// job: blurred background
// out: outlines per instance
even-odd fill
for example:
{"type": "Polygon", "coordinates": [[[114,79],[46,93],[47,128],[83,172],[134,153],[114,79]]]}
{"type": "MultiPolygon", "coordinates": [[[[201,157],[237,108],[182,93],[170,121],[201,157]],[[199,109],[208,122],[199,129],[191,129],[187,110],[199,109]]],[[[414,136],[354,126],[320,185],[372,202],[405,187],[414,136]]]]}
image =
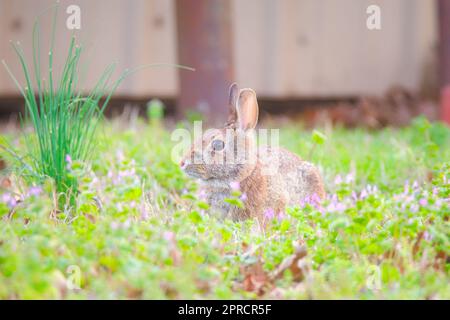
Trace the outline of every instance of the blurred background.
{"type": "MultiPolygon", "coordinates": [[[[91,89],[104,69],[112,62],[118,62],[117,76],[125,69],[151,63],[176,63],[196,68],[195,72],[169,67],[160,67],[143,70],[128,78],[118,89],[108,109],[109,114],[119,113],[129,107],[144,111],[149,100],[159,98],[166,105],[166,116],[182,118],[191,112],[197,112],[213,123],[222,123],[226,119],[228,87],[233,82],[256,90],[263,117],[277,116],[285,118],[302,120],[311,127],[322,121],[330,121],[351,127],[360,126],[375,128],[391,125],[398,126],[407,124],[413,117],[422,114],[433,120],[444,120],[450,123],[450,96],[445,86],[450,83],[450,1],[446,0],[245,0],[69,0],[61,0],[56,31],[55,55],[57,60],[55,68],[56,72],[62,68],[71,34],[75,33],[78,41],[85,48],[84,59],[85,72],[84,91],[91,89]],[[68,30],[66,8],[74,4],[80,7],[81,26],[80,30],[68,30]],[[369,30],[366,22],[370,15],[366,10],[372,4],[380,7],[381,26],[380,30],[369,30]]],[[[20,64],[8,41],[19,41],[31,63],[32,26],[37,15],[56,2],[48,0],[0,0],[0,58],[5,60],[20,81],[20,64]]],[[[3,65],[0,69],[0,117],[12,119],[23,107],[23,101],[3,65]]],[[[49,47],[51,31],[51,13],[41,15],[41,47],[44,58],[49,47]]]]}

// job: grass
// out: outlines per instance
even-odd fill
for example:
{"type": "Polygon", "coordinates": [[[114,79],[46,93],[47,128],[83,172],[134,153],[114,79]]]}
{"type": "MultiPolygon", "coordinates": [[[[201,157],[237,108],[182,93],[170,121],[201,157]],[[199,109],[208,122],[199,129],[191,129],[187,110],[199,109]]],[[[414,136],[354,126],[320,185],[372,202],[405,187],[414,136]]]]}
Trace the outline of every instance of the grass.
{"type": "Polygon", "coordinates": [[[11,147],[7,150],[16,157],[22,175],[35,183],[41,184],[45,179],[50,178],[55,185],[58,209],[62,210],[67,207],[72,208],[76,207],[76,197],[78,193],[78,177],[73,175],[70,168],[72,161],[88,161],[95,144],[94,137],[98,123],[112,95],[123,80],[132,74],[145,68],[163,65],[193,70],[185,66],[166,64],[153,64],[140,66],[134,69],[128,69],[121,73],[116,80],[112,80],[117,63],[110,64],[101,75],[89,93],[83,92],[82,81],[80,77],[80,60],[83,50],[81,46],[76,43],[75,36],[72,36],[65,62],[58,78],[54,71],[54,67],[56,20],[58,12],[59,3],[46,9],[36,20],[34,24],[32,38],[32,69],[26,61],[25,55],[19,43],[11,43],[21,65],[25,82],[25,87],[20,84],[4,60],[2,62],[14,82],[24,97],[25,103],[25,121],[33,126],[35,135],[26,141],[26,148],[17,154],[11,147]],[[44,73],[41,69],[40,16],[53,8],[53,23],[51,39],[48,54],[48,70],[44,73]]]}
{"type": "MultiPolygon", "coordinates": [[[[418,118],[411,127],[400,129],[389,129],[373,132],[335,128],[322,128],[327,139],[292,125],[281,129],[281,145],[303,156],[308,155],[315,144],[311,159],[323,172],[329,197],[320,205],[308,202],[287,210],[283,217],[267,218],[265,230],[261,231],[255,221],[240,222],[222,221],[208,214],[208,207],[197,194],[196,182],[186,177],[171,160],[170,130],[157,121],[129,123],[117,120],[100,122],[101,129],[94,137],[101,142],[89,162],[73,159],[69,172],[79,180],[78,208],[74,211],[55,212],[54,187],[50,182],[31,186],[18,174],[6,169],[2,172],[3,179],[0,202],[0,298],[7,299],[162,298],[239,298],[327,299],[331,298],[392,299],[449,299],[449,219],[450,129],[418,118]]],[[[27,149],[24,139],[12,132],[1,137],[19,150],[27,149]]],[[[7,153],[0,151],[1,158],[10,159],[7,153]]]]}
{"type": "Polygon", "coordinates": [[[35,20],[32,37],[32,69],[25,60],[25,55],[19,43],[11,43],[19,59],[25,80],[25,87],[22,86],[12,73],[5,61],[1,61],[25,99],[26,110],[25,119],[32,124],[35,134],[34,139],[27,139],[27,151],[25,156],[15,157],[20,160],[22,169],[27,169],[22,174],[39,183],[48,176],[54,181],[57,191],[59,207],[67,205],[74,207],[78,185],[78,181],[69,171],[67,167],[72,158],[83,161],[87,160],[93,147],[93,136],[95,132],[97,122],[114,91],[123,79],[124,75],[112,83],[111,78],[115,68],[115,63],[108,66],[100,77],[92,92],[83,96],[78,75],[82,47],[75,44],[75,35],[71,39],[66,59],[58,79],[54,73],[54,55],[56,24],[58,5],[49,8],[53,8],[53,24],[48,59],[48,70],[44,73],[41,69],[41,50],[39,17],[35,20]],[[99,101],[107,93],[104,103],[99,101]]]}

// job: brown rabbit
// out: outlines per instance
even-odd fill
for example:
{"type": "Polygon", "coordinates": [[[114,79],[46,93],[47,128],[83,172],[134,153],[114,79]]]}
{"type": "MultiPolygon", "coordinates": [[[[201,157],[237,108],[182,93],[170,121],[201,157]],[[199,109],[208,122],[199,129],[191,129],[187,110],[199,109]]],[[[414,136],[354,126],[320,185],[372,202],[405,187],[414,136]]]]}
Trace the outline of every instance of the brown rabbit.
{"type": "Polygon", "coordinates": [[[311,164],[285,149],[266,146],[258,148],[256,144],[255,129],[258,119],[258,106],[255,92],[251,89],[240,89],[234,84],[230,87],[229,100],[229,119],[222,129],[209,129],[200,140],[194,142],[191,148],[180,163],[182,169],[190,176],[200,179],[201,185],[212,210],[221,213],[223,217],[227,217],[237,220],[256,217],[261,220],[266,212],[277,213],[284,212],[286,206],[294,206],[309,197],[323,198],[325,194],[323,183],[318,170],[311,164]],[[239,208],[223,200],[231,197],[232,190],[239,187],[244,196],[244,208],[239,208]]]}

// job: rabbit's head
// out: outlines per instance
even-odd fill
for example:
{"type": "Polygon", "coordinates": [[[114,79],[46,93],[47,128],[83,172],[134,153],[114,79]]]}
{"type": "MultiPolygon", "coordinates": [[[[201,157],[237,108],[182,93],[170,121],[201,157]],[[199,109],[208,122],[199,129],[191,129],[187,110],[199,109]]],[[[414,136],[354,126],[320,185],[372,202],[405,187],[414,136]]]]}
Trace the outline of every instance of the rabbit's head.
{"type": "Polygon", "coordinates": [[[255,92],[251,89],[245,89],[239,90],[235,83],[230,87],[229,94],[229,113],[228,120],[222,129],[209,129],[205,131],[201,138],[194,142],[190,149],[180,162],[181,168],[190,176],[204,180],[225,181],[240,181],[251,173],[256,165],[257,159],[255,129],[258,119],[258,106],[255,92]]]}

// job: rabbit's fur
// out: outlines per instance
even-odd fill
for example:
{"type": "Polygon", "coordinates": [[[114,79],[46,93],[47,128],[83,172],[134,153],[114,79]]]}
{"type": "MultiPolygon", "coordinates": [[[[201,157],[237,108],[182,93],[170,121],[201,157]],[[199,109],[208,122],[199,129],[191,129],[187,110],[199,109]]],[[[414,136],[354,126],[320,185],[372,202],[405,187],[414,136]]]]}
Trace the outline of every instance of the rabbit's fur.
{"type": "Polygon", "coordinates": [[[258,118],[258,106],[255,92],[251,89],[238,89],[236,83],[230,87],[229,112],[229,119],[222,129],[209,129],[200,140],[194,142],[189,152],[185,155],[180,164],[183,170],[190,176],[200,179],[202,189],[213,211],[220,212],[222,216],[238,220],[256,217],[261,220],[267,212],[279,213],[284,211],[286,206],[298,205],[302,201],[309,197],[324,198],[325,192],[321,176],[318,170],[311,164],[285,149],[266,146],[257,148],[254,133],[258,118]],[[230,204],[224,200],[231,197],[232,191],[238,186],[244,196],[244,209],[230,204]]]}

